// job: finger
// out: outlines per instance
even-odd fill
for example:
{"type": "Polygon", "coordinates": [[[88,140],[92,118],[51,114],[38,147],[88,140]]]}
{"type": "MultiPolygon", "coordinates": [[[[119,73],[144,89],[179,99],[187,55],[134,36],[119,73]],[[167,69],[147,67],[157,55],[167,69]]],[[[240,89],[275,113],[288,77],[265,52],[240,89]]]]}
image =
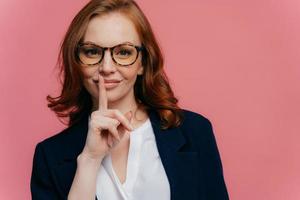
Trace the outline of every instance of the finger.
{"type": "Polygon", "coordinates": [[[125,113],[125,116],[130,123],[132,122],[133,115],[132,111],[128,111],[130,112],[125,113]]]}
{"type": "Polygon", "coordinates": [[[126,118],[129,122],[131,126],[131,130],[128,131],[133,131],[134,129],[133,124],[132,126],[133,113],[134,112],[130,111],[126,113],[125,112],[125,116],[126,118]]]}
{"type": "Polygon", "coordinates": [[[96,117],[89,122],[90,125],[88,126],[99,128],[97,129],[102,130],[109,129],[109,127],[118,127],[120,125],[120,121],[117,119],[109,117],[104,117],[103,116],[96,118],[96,117]]]}
{"type": "Polygon", "coordinates": [[[108,146],[111,148],[113,146],[113,142],[111,134],[108,134],[107,139],[108,146]]]}
{"type": "Polygon", "coordinates": [[[103,111],[107,110],[107,103],[108,105],[107,95],[104,83],[104,81],[103,77],[99,74],[98,86],[99,90],[99,97],[98,101],[99,99],[98,109],[99,111],[103,111]]]}
{"type": "MultiPolygon", "coordinates": [[[[131,130],[126,129],[122,124],[121,126],[117,126],[119,127],[117,128],[120,136],[122,138],[124,137],[125,133],[131,133],[129,132],[133,130],[133,128],[132,126],[132,130],[131,130]]],[[[131,123],[133,117],[132,116],[132,111],[129,111],[129,112],[125,114],[126,119],[131,123]]]]}
{"type": "Polygon", "coordinates": [[[120,141],[120,137],[116,127],[115,126],[111,126],[109,127],[108,128],[108,129],[112,136],[118,141],[120,141]]]}
{"type": "Polygon", "coordinates": [[[118,110],[111,110],[111,113],[109,113],[118,120],[127,130],[132,131],[133,129],[133,127],[129,120],[131,115],[132,115],[131,112],[131,111],[125,114],[127,114],[127,117],[124,115],[118,110]]]}

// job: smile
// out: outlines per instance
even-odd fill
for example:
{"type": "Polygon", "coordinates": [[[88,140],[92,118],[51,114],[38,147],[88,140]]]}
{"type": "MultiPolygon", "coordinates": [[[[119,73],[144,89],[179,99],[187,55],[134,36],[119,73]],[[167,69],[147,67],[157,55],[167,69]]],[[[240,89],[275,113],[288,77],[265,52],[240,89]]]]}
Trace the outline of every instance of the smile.
{"type": "Polygon", "coordinates": [[[117,87],[120,83],[121,81],[117,82],[105,82],[104,85],[106,89],[111,89],[117,87]]]}
{"type": "MultiPolygon", "coordinates": [[[[118,86],[122,81],[121,79],[121,81],[117,80],[105,80],[104,83],[105,88],[108,89],[112,89],[118,86]]],[[[94,81],[94,82],[96,85],[98,89],[98,81],[94,81]]]]}

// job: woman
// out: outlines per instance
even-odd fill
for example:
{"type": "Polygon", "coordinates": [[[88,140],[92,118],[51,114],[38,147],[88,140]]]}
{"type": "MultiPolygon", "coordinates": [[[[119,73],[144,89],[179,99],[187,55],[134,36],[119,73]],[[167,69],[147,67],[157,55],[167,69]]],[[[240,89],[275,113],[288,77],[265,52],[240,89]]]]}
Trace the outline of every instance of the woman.
{"type": "Polygon", "coordinates": [[[68,118],[69,127],[60,133],[45,140],[38,144],[35,151],[31,183],[32,199],[81,199],[118,200],[122,199],[135,200],[150,200],[185,199],[194,200],[198,199],[217,200],[229,199],[224,181],[221,162],[210,122],[199,114],[179,108],[163,69],[163,60],[162,55],[148,21],[136,3],[131,0],[91,0],[74,18],[66,34],[61,47],[60,58],[61,71],[63,75],[63,88],[60,96],[55,98],[48,96],[49,106],[60,118],[68,118]]]}

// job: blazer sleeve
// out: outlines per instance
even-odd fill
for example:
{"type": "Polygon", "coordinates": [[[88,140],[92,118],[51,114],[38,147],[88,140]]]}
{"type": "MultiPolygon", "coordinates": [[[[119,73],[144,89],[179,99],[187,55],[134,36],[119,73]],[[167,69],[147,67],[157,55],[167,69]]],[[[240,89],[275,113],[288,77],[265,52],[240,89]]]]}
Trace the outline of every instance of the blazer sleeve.
{"type": "Polygon", "coordinates": [[[213,130],[211,122],[209,120],[205,120],[204,126],[204,138],[202,142],[201,146],[206,148],[201,148],[201,155],[205,158],[201,160],[201,166],[203,166],[203,177],[205,180],[205,193],[206,199],[211,200],[229,200],[229,198],[223,175],[223,170],[221,160],[213,130]]]}
{"type": "Polygon", "coordinates": [[[49,169],[46,163],[46,161],[43,149],[41,143],[40,143],[36,146],[33,161],[33,165],[31,178],[30,185],[31,190],[32,200],[51,200],[60,199],[58,196],[57,192],[54,187],[53,181],[51,178],[49,169]]]}

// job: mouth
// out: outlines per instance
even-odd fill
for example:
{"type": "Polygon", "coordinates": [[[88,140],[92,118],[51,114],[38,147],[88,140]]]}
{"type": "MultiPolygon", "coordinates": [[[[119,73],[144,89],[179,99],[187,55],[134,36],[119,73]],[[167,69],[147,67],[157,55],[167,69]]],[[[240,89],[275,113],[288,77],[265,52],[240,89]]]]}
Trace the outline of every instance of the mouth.
{"type": "MultiPolygon", "coordinates": [[[[123,80],[104,80],[104,84],[105,88],[109,90],[110,89],[112,89],[118,86],[122,81],[123,80]]],[[[98,80],[96,81],[94,81],[98,89],[98,80]]]]}

